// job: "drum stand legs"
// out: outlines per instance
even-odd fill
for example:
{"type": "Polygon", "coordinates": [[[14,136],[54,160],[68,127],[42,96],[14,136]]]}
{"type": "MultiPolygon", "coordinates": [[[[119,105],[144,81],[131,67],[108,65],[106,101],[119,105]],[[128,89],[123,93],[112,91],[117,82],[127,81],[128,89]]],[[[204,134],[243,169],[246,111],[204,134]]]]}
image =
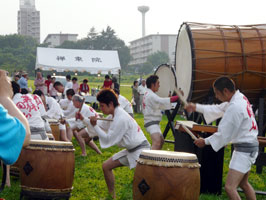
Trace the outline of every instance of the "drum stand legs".
{"type": "MultiPolygon", "coordinates": [[[[178,101],[173,111],[172,112],[171,114],[170,110],[166,110],[165,113],[168,119],[168,122],[165,129],[163,133],[163,137],[166,138],[167,134],[170,128],[174,136],[175,132],[174,123],[174,119],[180,107],[180,103],[178,101]]],[[[173,141],[165,140],[165,142],[172,143],[174,144],[175,142],[173,141]]]]}

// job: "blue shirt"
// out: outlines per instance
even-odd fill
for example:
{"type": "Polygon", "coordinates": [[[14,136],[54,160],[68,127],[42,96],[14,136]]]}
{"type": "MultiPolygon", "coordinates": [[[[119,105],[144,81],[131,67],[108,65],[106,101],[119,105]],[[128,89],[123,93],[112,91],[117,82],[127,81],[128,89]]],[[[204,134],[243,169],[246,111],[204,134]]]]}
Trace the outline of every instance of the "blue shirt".
{"type": "Polygon", "coordinates": [[[14,163],[18,158],[20,154],[24,141],[26,133],[25,127],[24,126],[17,118],[10,116],[5,108],[0,104],[0,155],[0,159],[6,164],[10,165],[14,163]]]}
{"type": "Polygon", "coordinates": [[[28,89],[28,83],[26,78],[22,77],[18,80],[18,83],[21,89],[23,88],[28,89]]]}

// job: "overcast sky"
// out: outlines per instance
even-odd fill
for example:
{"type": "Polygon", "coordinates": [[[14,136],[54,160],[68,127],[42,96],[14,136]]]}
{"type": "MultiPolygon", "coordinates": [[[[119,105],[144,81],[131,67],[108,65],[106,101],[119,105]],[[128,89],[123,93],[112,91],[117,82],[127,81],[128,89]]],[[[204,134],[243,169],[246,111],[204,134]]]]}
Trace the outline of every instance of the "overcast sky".
{"type": "MultiPolygon", "coordinates": [[[[41,43],[49,33],[75,33],[79,35],[78,38],[85,38],[90,28],[94,26],[99,32],[107,27],[108,25],[116,31],[117,36],[127,43],[130,41],[140,38],[142,33],[141,26],[141,15],[137,7],[143,5],[149,6],[150,8],[146,15],[146,35],[153,34],[177,34],[180,26],[184,21],[188,21],[206,23],[213,23],[238,25],[251,24],[266,23],[266,0],[199,0],[108,0],[35,0],[36,8],[40,12],[41,20],[41,43]]],[[[0,35],[17,33],[17,12],[19,9],[19,0],[0,0],[0,35]]]]}

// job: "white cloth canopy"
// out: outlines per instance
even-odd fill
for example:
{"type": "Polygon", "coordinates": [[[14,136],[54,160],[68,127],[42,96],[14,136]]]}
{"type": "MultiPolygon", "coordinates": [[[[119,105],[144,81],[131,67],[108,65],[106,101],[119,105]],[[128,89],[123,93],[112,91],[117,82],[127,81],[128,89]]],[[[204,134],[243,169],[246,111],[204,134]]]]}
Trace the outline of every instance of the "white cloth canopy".
{"type": "Polygon", "coordinates": [[[59,72],[68,71],[91,72],[89,73],[95,74],[99,73],[106,74],[109,72],[112,74],[117,74],[121,68],[117,51],[105,50],[84,50],[70,49],[48,48],[38,47],[37,49],[36,64],[35,69],[48,70],[55,70],[59,72]]]}

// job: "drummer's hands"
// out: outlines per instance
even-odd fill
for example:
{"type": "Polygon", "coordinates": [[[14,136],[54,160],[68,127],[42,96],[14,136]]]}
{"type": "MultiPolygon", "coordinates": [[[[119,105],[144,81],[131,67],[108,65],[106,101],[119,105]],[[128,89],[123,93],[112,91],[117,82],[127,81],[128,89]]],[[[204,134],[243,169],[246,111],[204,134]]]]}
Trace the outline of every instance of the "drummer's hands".
{"type": "Polygon", "coordinates": [[[97,123],[97,117],[95,116],[91,116],[90,118],[90,122],[92,126],[95,126],[97,123]]]}
{"type": "Polygon", "coordinates": [[[195,139],[194,144],[200,148],[203,148],[206,144],[205,145],[205,140],[202,138],[200,138],[196,140],[195,139]]]}
{"type": "Polygon", "coordinates": [[[76,111],[76,117],[75,115],[76,119],[80,119],[82,122],[84,118],[82,114],[78,111],[77,113],[76,111]]]}
{"type": "Polygon", "coordinates": [[[189,102],[191,103],[189,103],[184,107],[187,111],[188,112],[192,112],[196,111],[196,104],[189,102]]]}

